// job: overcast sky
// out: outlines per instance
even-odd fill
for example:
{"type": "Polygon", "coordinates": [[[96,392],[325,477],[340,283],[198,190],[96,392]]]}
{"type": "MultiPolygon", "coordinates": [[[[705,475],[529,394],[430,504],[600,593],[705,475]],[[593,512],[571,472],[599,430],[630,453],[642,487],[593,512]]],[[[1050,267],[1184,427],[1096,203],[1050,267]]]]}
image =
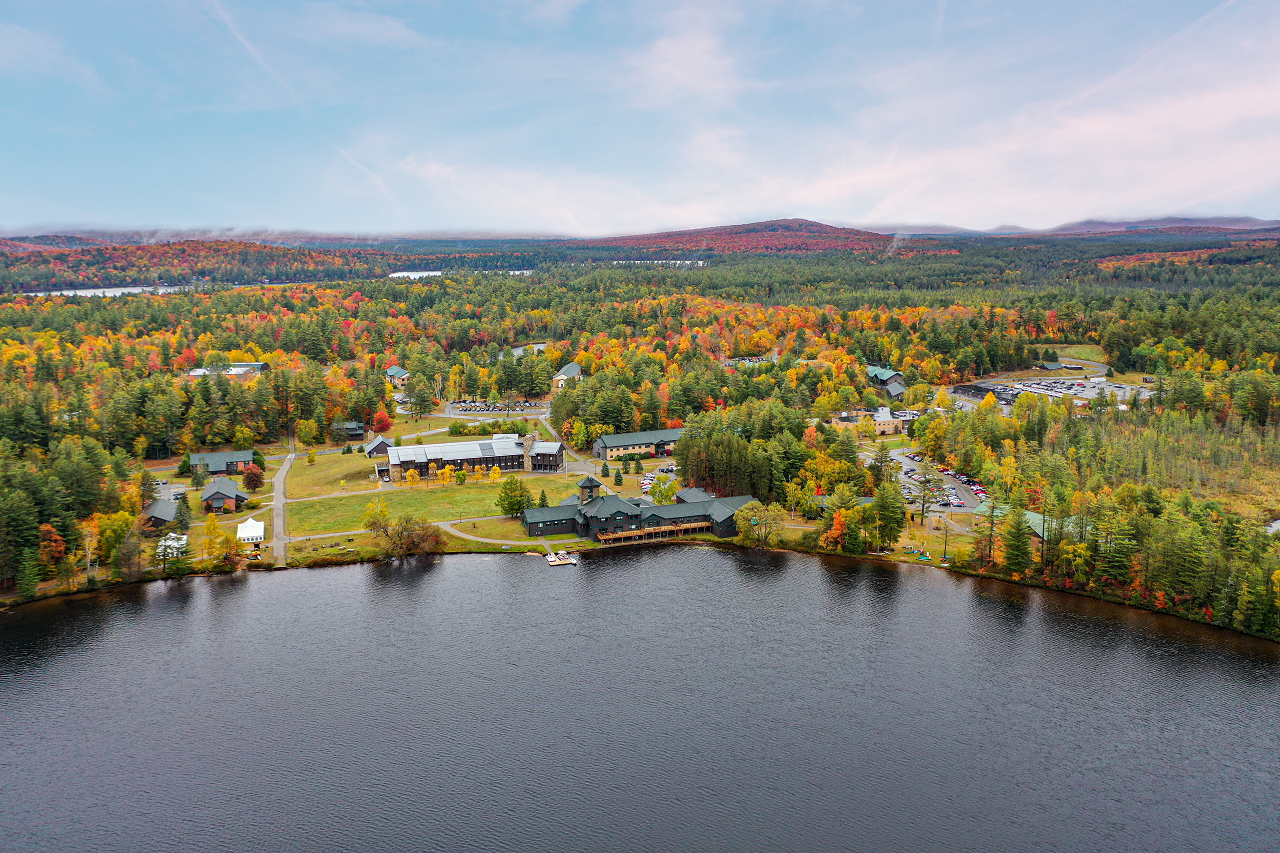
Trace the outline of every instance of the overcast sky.
{"type": "Polygon", "coordinates": [[[417,0],[315,3],[286,0],[0,0],[0,228],[11,235],[68,226],[294,228],[356,232],[481,231],[597,235],[803,217],[841,225],[892,222],[1045,227],[1083,218],[1234,214],[1280,219],[1280,2],[1187,0],[759,0],[694,2],[557,0],[417,0]]]}

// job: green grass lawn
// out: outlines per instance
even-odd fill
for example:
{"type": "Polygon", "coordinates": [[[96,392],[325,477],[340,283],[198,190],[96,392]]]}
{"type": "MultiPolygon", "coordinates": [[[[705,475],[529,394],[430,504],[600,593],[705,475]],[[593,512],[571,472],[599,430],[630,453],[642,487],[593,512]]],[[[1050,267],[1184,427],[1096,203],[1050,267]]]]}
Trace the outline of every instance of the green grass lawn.
{"type": "Polygon", "coordinates": [[[374,461],[360,453],[318,455],[315,465],[308,464],[305,457],[295,459],[288,474],[286,485],[286,493],[289,498],[311,497],[341,492],[358,492],[378,489],[379,482],[369,479],[374,470],[374,461]]]}
{"type": "MultiPolygon", "coordinates": [[[[944,535],[942,530],[923,529],[920,525],[909,525],[909,529],[905,530],[896,546],[894,558],[903,562],[939,566],[942,561],[944,535]],[[927,561],[918,559],[922,555],[904,552],[906,548],[922,549],[930,554],[931,559],[927,561]]],[[[951,530],[945,538],[948,554],[954,557],[961,548],[971,549],[974,537],[951,530]]]]}
{"type": "Polygon", "coordinates": [[[505,518],[485,520],[474,522],[467,522],[456,528],[461,532],[490,539],[517,540],[536,542],[536,538],[531,538],[526,535],[524,528],[518,519],[505,518]]]}
{"type": "Polygon", "coordinates": [[[867,439],[860,443],[862,449],[874,454],[878,445],[883,443],[891,450],[911,447],[912,443],[912,439],[903,434],[898,436],[888,436],[880,437],[878,441],[874,441],[867,439]]]}
{"type": "Polygon", "coordinates": [[[1078,344],[1076,345],[1064,345],[1050,348],[1056,350],[1059,358],[1080,359],[1102,363],[1109,363],[1106,353],[1100,346],[1093,344],[1078,344]]]}
{"type": "Polygon", "coordinates": [[[455,436],[444,433],[412,438],[402,441],[403,446],[442,444],[471,441],[475,442],[491,440],[491,436],[455,436]]]}
{"type": "Polygon", "coordinates": [[[289,446],[287,438],[285,440],[269,443],[262,443],[255,445],[255,449],[262,453],[264,457],[287,455],[289,451],[289,446]]]}
{"type": "Polygon", "coordinates": [[[305,564],[311,559],[322,557],[342,556],[353,563],[377,559],[382,555],[382,546],[370,533],[361,533],[351,537],[333,537],[305,542],[290,542],[287,547],[287,563],[292,566],[305,564]]]}
{"type": "MultiPolygon", "coordinates": [[[[472,483],[464,485],[401,487],[392,491],[362,494],[310,501],[289,502],[287,515],[289,534],[295,536],[356,530],[361,527],[360,520],[365,508],[375,496],[386,497],[393,516],[406,512],[434,521],[499,515],[496,503],[500,483],[472,483]]],[[[573,481],[561,475],[531,475],[523,477],[536,499],[541,490],[546,489],[549,503],[554,504],[576,491],[573,481]]]]}
{"type": "Polygon", "coordinates": [[[398,415],[391,429],[384,435],[389,439],[408,434],[414,434],[440,428],[447,428],[454,419],[441,417],[426,416],[418,417],[402,415],[398,415]]]}

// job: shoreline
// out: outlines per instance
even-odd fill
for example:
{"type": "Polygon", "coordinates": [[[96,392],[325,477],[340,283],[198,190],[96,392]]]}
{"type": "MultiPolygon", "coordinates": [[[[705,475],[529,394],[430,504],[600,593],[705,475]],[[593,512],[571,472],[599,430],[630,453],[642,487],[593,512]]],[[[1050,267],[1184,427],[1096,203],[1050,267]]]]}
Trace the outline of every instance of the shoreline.
{"type": "MultiPolygon", "coordinates": [[[[592,548],[572,553],[593,553],[677,546],[702,546],[730,550],[796,554],[811,557],[882,563],[897,568],[927,568],[977,579],[995,581],[1023,588],[1070,595],[1150,614],[1175,618],[1186,623],[1222,631],[1232,635],[1261,640],[1280,647],[1280,641],[1253,632],[1194,618],[1179,612],[1143,606],[1125,599],[1088,590],[1060,589],[1028,581],[956,566],[943,567],[890,559],[882,555],[855,555],[781,547],[762,548],[742,545],[730,540],[671,539],[601,549],[592,548]]],[[[24,601],[12,594],[0,600],[0,615],[22,606],[50,600],[111,591],[148,583],[195,578],[209,578],[238,575],[239,571],[201,571],[179,576],[168,576],[150,571],[137,578],[68,590],[49,591],[24,601]]],[[[276,566],[260,560],[240,571],[248,573],[330,568],[376,563],[381,561],[351,559],[351,555],[325,555],[314,560],[294,565],[276,566]]],[[[448,551],[432,556],[440,558],[456,555],[485,554],[524,555],[523,551],[493,549],[468,548],[448,551]]]]}

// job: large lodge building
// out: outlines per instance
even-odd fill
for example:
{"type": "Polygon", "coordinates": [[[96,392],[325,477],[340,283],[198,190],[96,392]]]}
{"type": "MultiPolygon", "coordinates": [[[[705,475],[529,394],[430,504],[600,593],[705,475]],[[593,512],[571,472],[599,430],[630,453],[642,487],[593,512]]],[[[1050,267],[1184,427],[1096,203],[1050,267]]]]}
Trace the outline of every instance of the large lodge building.
{"type": "Polygon", "coordinates": [[[578,483],[579,492],[554,507],[529,508],[523,511],[521,520],[529,537],[568,533],[609,545],[633,544],[701,533],[710,533],[721,538],[733,537],[737,533],[734,512],[754,499],[750,496],[718,498],[699,489],[686,489],[679,493],[675,504],[656,505],[646,498],[625,498],[600,493],[603,484],[589,475],[578,483]]]}
{"type": "Polygon", "coordinates": [[[565,448],[561,442],[539,440],[533,434],[522,438],[514,434],[498,434],[490,438],[473,441],[394,447],[387,447],[387,466],[377,466],[379,475],[388,474],[394,482],[402,480],[409,470],[414,470],[422,477],[427,477],[449,466],[457,469],[465,466],[488,471],[495,466],[504,471],[557,472],[564,466],[565,448]]]}

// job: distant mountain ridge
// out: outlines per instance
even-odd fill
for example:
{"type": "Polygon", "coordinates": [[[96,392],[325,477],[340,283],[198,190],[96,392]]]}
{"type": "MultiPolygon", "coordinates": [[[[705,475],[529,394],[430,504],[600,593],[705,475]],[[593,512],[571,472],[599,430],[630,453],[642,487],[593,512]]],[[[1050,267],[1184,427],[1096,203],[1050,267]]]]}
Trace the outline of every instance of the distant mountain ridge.
{"type": "Polygon", "coordinates": [[[1280,220],[1263,220],[1253,217],[1169,217],[1157,219],[1109,221],[1095,219],[1069,223],[1046,229],[1036,229],[1013,225],[1002,225],[988,230],[977,230],[945,225],[881,224],[861,226],[866,230],[887,235],[914,236],[995,236],[1088,235],[1143,231],[1169,233],[1178,233],[1179,228],[1187,234],[1242,231],[1280,230],[1280,220]]]}
{"type": "Polygon", "coordinates": [[[884,250],[892,241],[885,235],[859,229],[839,227],[804,219],[783,219],[737,225],[592,239],[577,239],[557,241],[551,245],[578,248],[627,249],[655,252],[686,252],[703,250],[724,253],[789,252],[884,250]]]}
{"type": "Polygon", "coordinates": [[[1163,236],[1229,234],[1270,237],[1280,232],[1280,220],[1264,220],[1253,217],[1167,217],[1156,219],[1112,221],[1094,219],[1069,223],[1041,230],[1009,225],[981,231],[946,225],[889,224],[842,227],[800,218],[782,219],[723,226],[606,237],[580,238],[539,234],[507,234],[476,232],[420,232],[360,235],[291,230],[249,229],[141,229],[113,231],[102,229],[71,229],[59,234],[0,237],[0,252],[11,254],[133,245],[140,246],[190,241],[217,242],[231,241],[302,248],[345,249],[374,249],[413,254],[480,252],[518,254],[533,249],[589,256],[592,248],[642,259],[671,254],[686,257],[704,252],[718,254],[886,250],[895,238],[1020,237],[1078,237],[1146,234],[1163,236]]]}
{"type": "Polygon", "coordinates": [[[1280,228],[1280,220],[1263,220],[1252,217],[1165,217],[1167,218],[1122,221],[1088,220],[1066,224],[1034,233],[1059,234],[1109,233],[1121,231],[1146,230],[1164,230],[1176,228],[1195,229],[1199,231],[1214,229],[1226,231],[1249,231],[1280,228]]]}

